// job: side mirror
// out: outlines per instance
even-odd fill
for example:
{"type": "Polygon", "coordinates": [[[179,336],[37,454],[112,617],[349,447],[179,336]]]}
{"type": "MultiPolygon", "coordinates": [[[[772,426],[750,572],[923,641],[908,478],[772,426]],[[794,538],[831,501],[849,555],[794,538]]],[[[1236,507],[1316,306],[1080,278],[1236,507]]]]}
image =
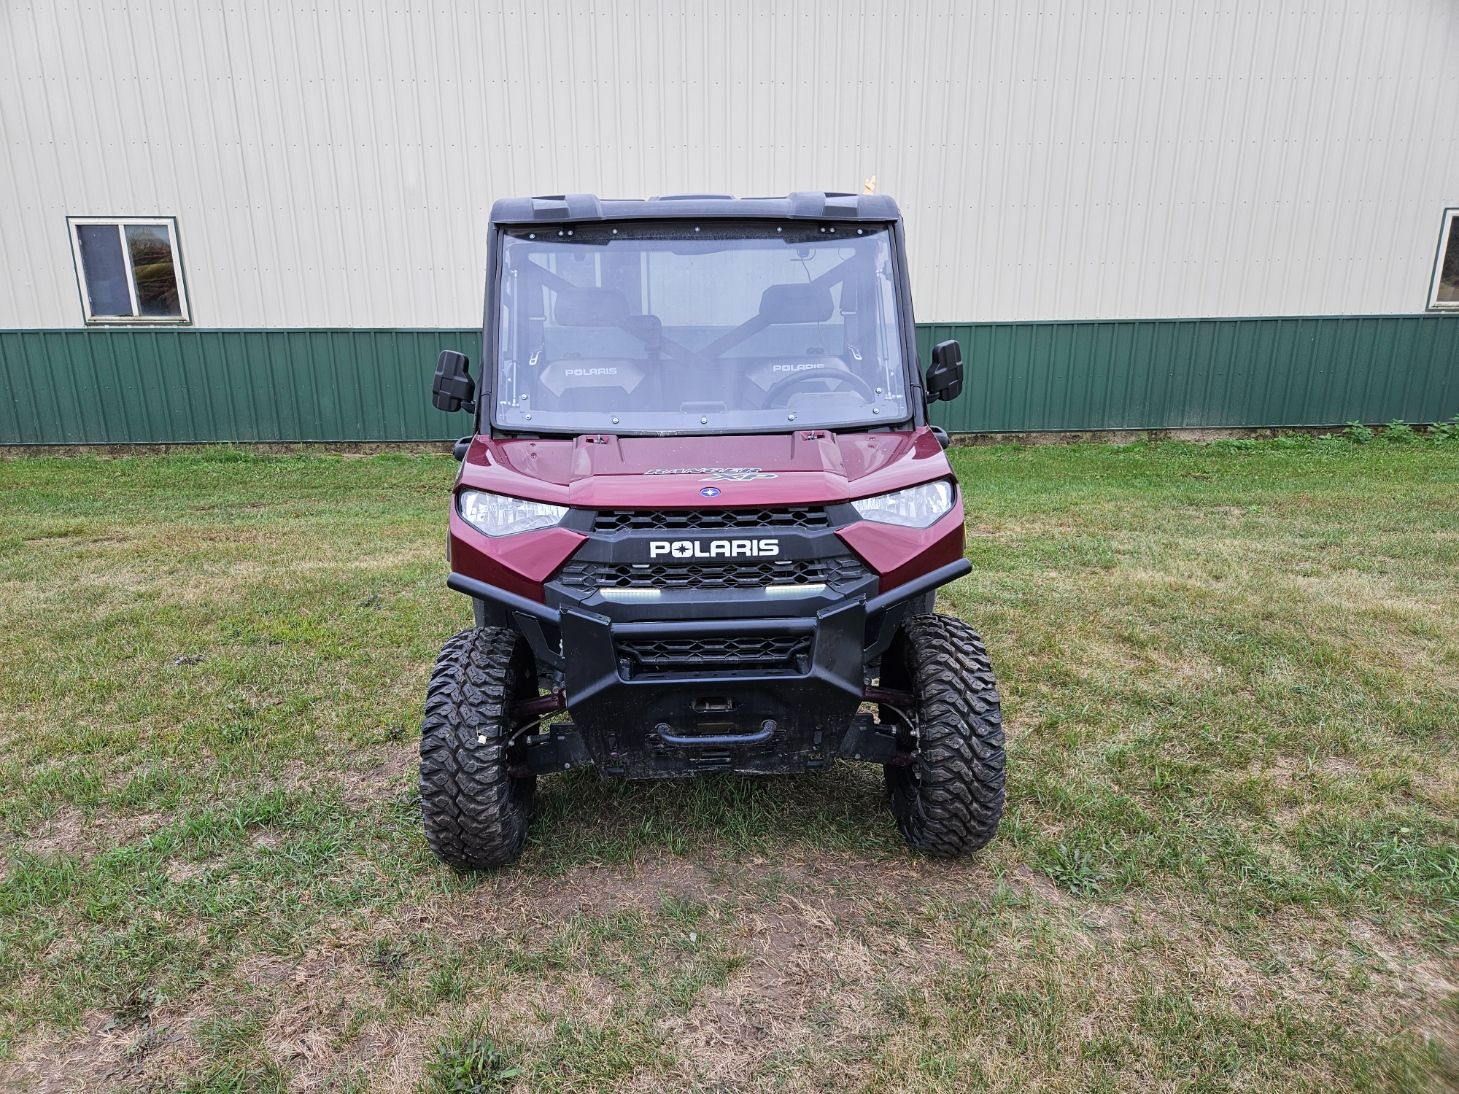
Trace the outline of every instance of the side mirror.
{"type": "Polygon", "coordinates": [[[432,396],[433,405],[439,410],[453,412],[464,409],[474,413],[475,384],[469,373],[469,359],[458,351],[444,350],[439,355],[434,377],[432,396]]]}
{"type": "Polygon", "coordinates": [[[925,388],[927,402],[955,399],[961,392],[963,384],[963,365],[960,345],[955,339],[938,343],[932,350],[932,362],[927,370],[925,388]]]}

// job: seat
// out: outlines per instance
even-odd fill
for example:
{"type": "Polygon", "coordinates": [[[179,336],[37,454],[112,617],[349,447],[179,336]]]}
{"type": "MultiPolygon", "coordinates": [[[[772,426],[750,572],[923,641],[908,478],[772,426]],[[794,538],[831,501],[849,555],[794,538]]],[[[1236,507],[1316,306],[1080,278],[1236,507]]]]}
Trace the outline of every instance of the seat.
{"type": "Polygon", "coordinates": [[[538,373],[538,406],[544,410],[601,412],[610,413],[621,411],[628,408],[630,398],[644,380],[645,370],[642,363],[623,358],[587,358],[571,357],[549,362],[538,373]]]}

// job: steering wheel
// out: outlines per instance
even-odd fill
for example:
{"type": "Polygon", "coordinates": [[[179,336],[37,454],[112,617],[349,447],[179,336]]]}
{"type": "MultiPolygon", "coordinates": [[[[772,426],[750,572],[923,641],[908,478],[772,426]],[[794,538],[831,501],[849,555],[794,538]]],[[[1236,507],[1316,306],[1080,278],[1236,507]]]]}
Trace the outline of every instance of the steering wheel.
{"type": "Polygon", "coordinates": [[[787,406],[789,402],[777,401],[792,389],[807,382],[819,380],[827,380],[838,381],[853,390],[869,403],[876,401],[876,394],[868,384],[855,374],[829,366],[819,366],[795,373],[776,382],[765,392],[765,407],[787,406]]]}

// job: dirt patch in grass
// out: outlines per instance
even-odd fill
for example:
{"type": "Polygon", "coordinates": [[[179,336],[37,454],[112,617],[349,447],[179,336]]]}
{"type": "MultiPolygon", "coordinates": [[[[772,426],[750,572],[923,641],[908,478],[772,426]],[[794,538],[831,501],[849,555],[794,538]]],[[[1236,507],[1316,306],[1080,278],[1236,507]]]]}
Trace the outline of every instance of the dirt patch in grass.
{"type": "Polygon", "coordinates": [[[577,914],[601,915],[630,910],[654,912],[666,901],[719,903],[738,908],[763,906],[787,892],[814,895],[817,907],[832,921],[863,909],[868,894],[907,896],[922,893],[969,895],[986,890],[990,884],[986,870],[975,863],[927,863],[911,859],[874,860],[829,853],[819,857],[773,861],[705,855],[693,859],[665,856],[625,864],[581,866],[560,874],[532,875],[508,870],[488,876],[471,890],[416,907],[408,917],[454,937],[464,930],[468,938],[489,922],[494,928],[562,920],[577,914]]]}
{"type": "Polygon", "coordinates": [[[1397,1000],[1405,1016],[1418,1031],[1459,1051],[1459,955],[1438,956],[1395,938],[1366,921],[1353,919],[1345,925],[1351,940],[1347,957],[1351,963],[1365,967],[1384,980],[1387,993],[1397,1000]],[[1376,968],[1369,963],[1369,956],[1376,958],[1376,968]]]}
{"type": "Polygon", "coordinates": [[[77,1031],[63,1036],[52,1027],[41,1027],[20,1042],[11,1060],[0,1064],[0,1090],[44,1094],[91,1094],[97,1090],[162,1089],[200,1064],[207,1054],[195,1036],[196,1027],[212,1013],[208,1002],[200,1001],[184,1007],[168,1007],[138,1016],[92,1011],[83,1016],[77,1031]]]}
{"type": "Polygon", "coordinates": [[[28,1091],[38,1094],[69,1094],[74,1091],[88,1091],[115,1085],[126,1078],[125,1056],[131,1038],[117,1029],[114,1019],[102,1012],[91,1012],[84,1016],[79,1031],[63,1037],[52,1030],[35,1033],[19,1046],[14,1061],[0,1065],[0,1089],[17,1092],[28,1091]]]}
{"type": "Polygon", "coordinates": [[[273,1008],[261,1039],[265,1052],[291,1076],[291,1085],[299,1090],[317,1087],[332,1072],[347,1064],[378,1062],[399,1048],[399,1034],[376,1027],[350,1035],[351,1018],[359,1009],[380,1004],[380,990],[362,959],[363,946],[344,943],[312,951],[285,971],[275,968],[254,969],[267,978],[253,983],[263,989],[273,1008]]]}
{"type": "MultiPolygon", "coordinates": [[[[986,893],[987,874],[970,867],[954,878],[903,860],[880,862],[844,857],[771,863],[663,858],[637,864],[578,868],[546,878],[508,872],[490,877],[474,888],[402,911],[398,928],[469,950],[546,924],[577,925],[630,916],[646,920],[688,954],[705,947],[721,955],[729,969],[722,983],[705,984],[685,1009],[670,1009],[653,1023],[678,1062],[668,1085],[702,1083],[743,1090],[747,1076],[762,1074],[767,1061],[810,1052],[845,1053],[864,1043],[878,1013],[876,985],[884,982],[914,987],[957,954],[945,938],[924,936],[914,941],[894,923],[871,920],[872,909],[889,903],[902,907],[927,899],[930,889],[966,898],[974,881],[986,893]],[[698,909],[688,925],[677,925],[668,913],[683,907],[698,909]]],[[[625,1002],[622,990],[593,968],[594,956],[585,953],[582,963],[528,983],[514,977],[511,989],[484,1007],[496,1035],[527,1046],[545,1044],[555,1019],[576,1015],[591,1023],[625,1002]]],[[[351,1048],[352,1066],[367,1066],[360,1054],[368,1045],[388,1043],[391,1053],[422,1054],[421,1038],[439,1037],[448,1021],[444,1014],[436,1025],[421,1024],[401,1037],[363,1036],[351,1048]]],[[[391,1083],[403,1078],[397,1064],[390,1064],[391,1083]]]]}
{"type": "Polygon", "coordinates": [[[0,846],[8,850],[19,850],[38,857],[63,856],[85,860],[108,848],[126,845],[163,826],[169,819],[163,814],[150,813],[127,815],[96,813],[89,816],[76,806],[66,805],[29,832],[9,835],[0,840],[0,846]]]}
{"type": "Polygon", "coordinates": [[[367,809],[393,799],[403,792],[415,792],[419,758],[418,743],[413,740],[373,746],[366,750],[353,750],[346,755],[347,763],[337,761],[326,764],[296,760],[288,762],[271,779],[272,783],[291,792],[337,793],[344,804],[354,809],[367,809]]]}
{"type": "Polygon", "coordinates": [[[768,1060],[804,1056],[810,1049],[835,1057],[861,1046],[876,1022],[875,985],[885,978],[910,987],[926,982],[928,955],[916,953],[885,930],[859,929],[855,938],[842,935],[821,908],[794,899],[773,910],[738,916],[732,937],[747,956],[745,966],[730,977],[727,985],[708,988],[687,1012],[662,1018],[659,1026],[678,1051],[685,1086],[697,1082],[730,1087],[762,1074],[768,1060]]]}
{"type": "Polygon", "coordinates": [[[344,802],[353,807],[366,807],[407,790],[415,792],[418,777],[419,747],[413,743],[387,746],[380,761],[362,769],[352,769],[337,773],[344,802]]]}
{"type": "Polygon", "coordinates": [[[712,865],[676,859],[664,859],[641,864],[579,868],[562,875],[543,878],[503,874],[464,894],[419,911],[421,920],[444,931],[448,937],[471,937],[485,924],[508,929],[544,920],[558,921],[581,914],[599,915],[627,910],[654,911],[665,898],[700,902],[729,893],[721,872],[712,865]]]}
{"type": "Polygon", "coordinates": [[[1276,787],[1283,789],[1310,784],[1315,778],[1330,777],[1345,779],[1356,779],[1364,776],[1363,768],[1350,758],[1331,754],[1319,757],[1311,756],[1298,757],[1284,754],[1279,754],[1264,758],[1253,759],[1249,767],[1250,774],[1268,779],[1276,787]]]}

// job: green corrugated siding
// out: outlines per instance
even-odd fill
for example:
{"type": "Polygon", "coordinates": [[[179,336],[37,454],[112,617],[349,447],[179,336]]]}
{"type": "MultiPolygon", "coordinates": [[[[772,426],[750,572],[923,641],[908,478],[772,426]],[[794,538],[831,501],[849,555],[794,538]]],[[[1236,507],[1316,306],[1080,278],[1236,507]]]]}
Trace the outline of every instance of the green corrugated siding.
{"type": "Polygon", "coordinates": [[[1427,423],[1452,417],[1459,409],[1459,316],[1418,315],[1383,317],[1322,317],[920,325],[917,338],[924,362],[936,341],[956,337],[963,347],[968,379],[961,399],[935,407],[934,417],[952,431],[997,432],[1337,425],[1350,421],[1427,423]]]}
{"type": "Polygon", "coordinates": [[[1111,322],[1016,322],[1012,324],[927,324],[917,330],[924,361],[933,344],[948,337],[961,341],[968,375],[962,398],[949,406],[938,406],[934,416],[949,429],[976,432],[1020,432],[1024,430],[1171,429],[1272,426],[1326,426],[1347,422],[1436,422],[1459,413],[1459,318],[1454,315],[1397,315],[1393,317],[1242,319],[1135,319],[1111,322]]]}
{"type": "MultiPolygon", "coordinates": [[[[921,325],[917,334],[924,361],[935,341],[956,337],[963,345],[969,380],[961,400],[936,407],[936,418],[950,430],[971,432],[1336,425],[1350,420],[1430,422],[1459,414],[1459,316],[1408,316],[921,325]]],[[[480,333],[470,330],[208,330],[5,331],[0,340],[0,444],[435,440],[455,437],[467,428],[465,415],[447,416],[429,406],[429,385],[436,354],[445,347],[479,356],[480,333]]]]}
{"type": "Polygon", "coordinates": [[[0,369],[10,397],[0,388],[0,443],[259,442],[326,440],[371,441],[445,439],[469,429],[466,415],[447,415],[432,408],[429,396],[435,357],[444,348],[460,349],[475,359],[481,350],[479,331],[325,330],[210,331],[206,330],[0,331],[0,369]]]}

